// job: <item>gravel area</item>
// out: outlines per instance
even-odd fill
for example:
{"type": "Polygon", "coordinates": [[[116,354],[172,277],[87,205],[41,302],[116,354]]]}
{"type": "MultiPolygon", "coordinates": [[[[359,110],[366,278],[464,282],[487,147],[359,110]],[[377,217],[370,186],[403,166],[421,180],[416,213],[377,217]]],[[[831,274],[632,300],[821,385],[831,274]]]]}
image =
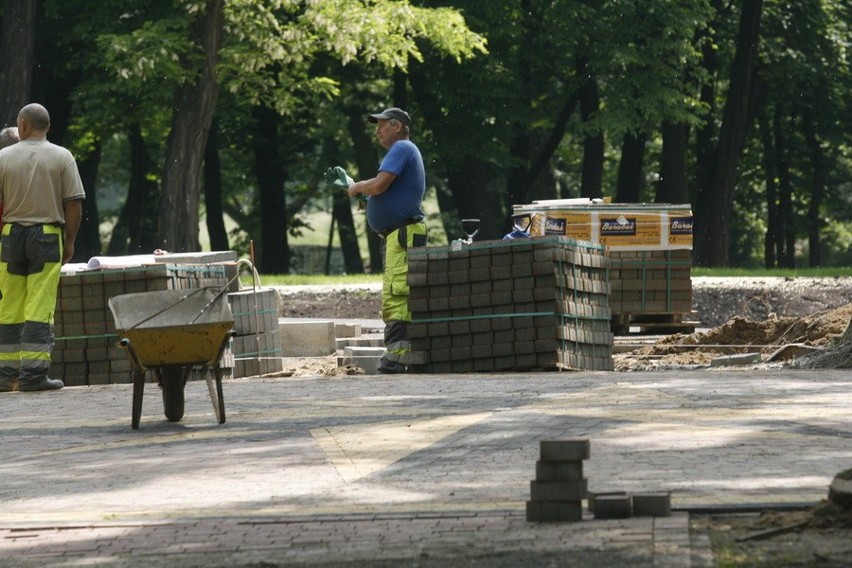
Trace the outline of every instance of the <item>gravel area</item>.
{"type": "MultiPolygon", "coordinates": [[[[785,278],[779,277],[747,278],[693,277],[693,320],[699,322],[700,327],[710,328],[722,325],[736,316],[758,321],[776,317],[797,317],[817,314],[852,303],[852,277],[824,278],[785,278]]],[[[378,318],[381,284],[371,284],[336,286],[287,286],[278,288],[282,296],[281,316],[295,318],[352,318],[373,319],[378,318]]]]}

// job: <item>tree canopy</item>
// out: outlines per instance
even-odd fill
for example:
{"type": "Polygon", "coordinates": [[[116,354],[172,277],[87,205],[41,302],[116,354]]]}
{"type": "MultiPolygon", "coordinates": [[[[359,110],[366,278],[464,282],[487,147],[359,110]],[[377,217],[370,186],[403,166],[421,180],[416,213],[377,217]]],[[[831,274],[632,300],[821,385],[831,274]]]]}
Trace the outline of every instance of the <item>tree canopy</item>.
{"type": "Polygon", "coordinates": [[[138,252],[158,247],[180,252],[199,249],[198,220],[204,215],[212,246],[242,248],[239,235],[257,235],[263,272],[290,271],[289,237],[302,230],[304,214],[318,204],[330,205],[349,273],[378,265],[375,239],[361,251],[349,200],[324,188],[320,174],[338,163],[360,177],[372,176],[382,155],[365,120],[366,112],[392,105],[407,107],[414,119],[413,136],[426,157],[428,184],[435,193],[447,234],[454,234],[460,217],[482,217],[481,238],[499,238],[508,229],[511,206],[535,199],[608,196],[618,201],[691,203],[695,216],[695,260],[705,266],[849,265],[852,261],[852,204],[849,117],[852,85],[849,56],[851,3],[847,0],[746,0],[738,4],[716,0],[574,2],[549,0],[107,0],[95,4],[81,0],[3,0],[0,103],[7,125],[26,101],[41,101],[52,113],[51,139],[67,146],[76,154],[89,197],[77,255],[138,252]],[[101,220],[114,210],[110,234],[100,234],[101,220]],[[227,234],[225,214],[241,230],[227,234]]]}

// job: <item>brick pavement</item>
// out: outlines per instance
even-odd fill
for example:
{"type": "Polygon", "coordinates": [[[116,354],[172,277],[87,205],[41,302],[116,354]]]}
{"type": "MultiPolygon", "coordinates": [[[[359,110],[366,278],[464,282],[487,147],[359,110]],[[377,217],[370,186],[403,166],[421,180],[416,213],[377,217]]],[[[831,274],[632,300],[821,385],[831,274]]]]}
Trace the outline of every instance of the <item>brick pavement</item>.
{"type": "Polygon", "coordinates": [[[187,385],[187,414],[179,424],[165,421],[156,386],[147,388],[140,431],[130,430],[130,385],[67,388],[53,393],[0,393],[0,477],[0,566],[128,566],[144,559],[145,566],[576,566],[593,565],[668,566],[707,565],[706,545],[690,544],[687,513],[679,512],[666,519],[586,520],[572,524],[527,524],[524,514],[541,439],[590,438],[592,450],[584,468],[591,491],[671,491],[674,508],[751,506],[764,503],[814,503],[825,497],[829,480],[852,460],[848,411],[852,398],[849,371],[767,370],[631,373],[546,373],[438,376],[430,375],[230,380],[224,386],[228,422],[218,426],[203,382],[187,385]]]}

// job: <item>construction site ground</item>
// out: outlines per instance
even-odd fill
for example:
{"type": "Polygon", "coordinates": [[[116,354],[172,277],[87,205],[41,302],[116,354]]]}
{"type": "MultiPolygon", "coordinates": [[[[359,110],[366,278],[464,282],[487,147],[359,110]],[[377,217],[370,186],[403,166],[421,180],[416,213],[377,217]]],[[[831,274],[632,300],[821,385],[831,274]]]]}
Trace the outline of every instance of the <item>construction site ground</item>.
{"type": "MultiPolygon", "coordinates": [[[[366,376],[336,366],[336,357],[288,360],[282,375],[231,379],[223,386],[228,422],[216,424],[203,380],[187,384],[187,414],[180,423],[166,422],[157,386],[147,387],[140,430],[130,430],[130,384],[72,387],[46,393],[0,393],[0,443],[4,448],[0,489],[0,565],[28,567],[139,566],[178,568],[232,566],[390,567],[689,566],[816,566],[836,568],[852,566],[852,523],[850,513],[825,502],[832,476],[852,466],[849,410],[852,405],[851,334],[844,334],[852,314],[852,278],[826,279],[693,279],[694,317],[702,326],[696,334],[650,338],[652,342],[615,355],[619,372],[366,376]],[[600,520],[588,514],[579,523],[529,523],[524,516],[540,440],[574,437],[591,439],[592,453],[584,469],[591,491],[671,491],[672,517],[600,520]],[[795,342],[825,348],[820,357],[743,367],[713,368],[705,361],[731,353],[725,342],[735,341],[764,353],[795,342]]],[[[281,289],[283,317],[375,322],[379,303],[378,286],[281,289]]],[[[647,342],[649,337],[619,337],[617,345],[647,342]]]]}
{"type": "MultiPolygon", "coordinates": [[[[696,333],[655,336],[635,333],[615,337],[614,359],[616,371],[707,370],[714,360],[735,354],[759,353],[763,362],[785,345],[801,344],[825,350],[809,358],[781,359],[774,363],[760,363],[756,367],[797,367],[852,368],[852,341],[840,339],[852,319],[852,278],[785,278],[693,277],[693,312],[689,318],[697,323],[696,333]]],[[[777,508],[709,512],[691,515],[692,532],[706,537],[716,565],[739,566],[803,566],[815,563],[824,566],[852,566],[852,513],[839,511],[826,502],[813,507],[785,510],[777,508]]],[[[379,285],[346,288],[307,287],[282,291],[282,313],[290,317],[329,318],[375,318],[380,304],[379,285]]],[[[354,373],[359,371],[338,367],[332,357],[291,361],[287,373],[296,376],[316,374],[336,375],[354,373]]]]}
{"type": "MultiPolygon", "coordinates": [[[[773,278],[693,277],[693,311],[688,318],[697,322],[696,333],[658,336],[632,334],[615,337],[614,362],[617,371],[635,371],[667,369],[708,368],[714,359],[735,354],[760,352],[763,360],[785,345],[800,344],[823,349],[843,333],[852,316],[852,277],[824,278],[773,278]]],[[[282,301],[281,316],[293,318],[323,318],[376,323],[380,305],[380,284],[353,286],[295,286],[280,288],[282,301]]],[[[285,372],[295,376],[350,374],[358,370],[338,368],[336,356],[323,358],[294,359],[286,362],[285,372]]],[[[806,364],[838,367],[849,361],[849,350],[835,349],[821,358],[812,358],[806,364]]]]}

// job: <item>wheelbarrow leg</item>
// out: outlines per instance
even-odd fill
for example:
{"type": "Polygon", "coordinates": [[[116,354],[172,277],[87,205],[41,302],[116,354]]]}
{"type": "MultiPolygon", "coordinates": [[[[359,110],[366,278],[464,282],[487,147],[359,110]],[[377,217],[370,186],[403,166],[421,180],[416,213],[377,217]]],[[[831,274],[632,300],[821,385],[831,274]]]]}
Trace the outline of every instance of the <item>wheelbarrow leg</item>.
{"type": "Polygon", "coordinates": [[[132,429],[138,429],[140,422],[145,382],[145,371],[135,370],[132,373],[133,388],[132,409],[132,419],[131,423],[132,429]]]}
{"type": "Polygon", "coordinates": [[[222,370],[218,365],[212,369],[215,377],[215,386],[213,381],[210,376],[209,372],[205,373],[205,377],[208,389],[218,423],[223,424],[226,420],[222,384],[222,370]]]}

